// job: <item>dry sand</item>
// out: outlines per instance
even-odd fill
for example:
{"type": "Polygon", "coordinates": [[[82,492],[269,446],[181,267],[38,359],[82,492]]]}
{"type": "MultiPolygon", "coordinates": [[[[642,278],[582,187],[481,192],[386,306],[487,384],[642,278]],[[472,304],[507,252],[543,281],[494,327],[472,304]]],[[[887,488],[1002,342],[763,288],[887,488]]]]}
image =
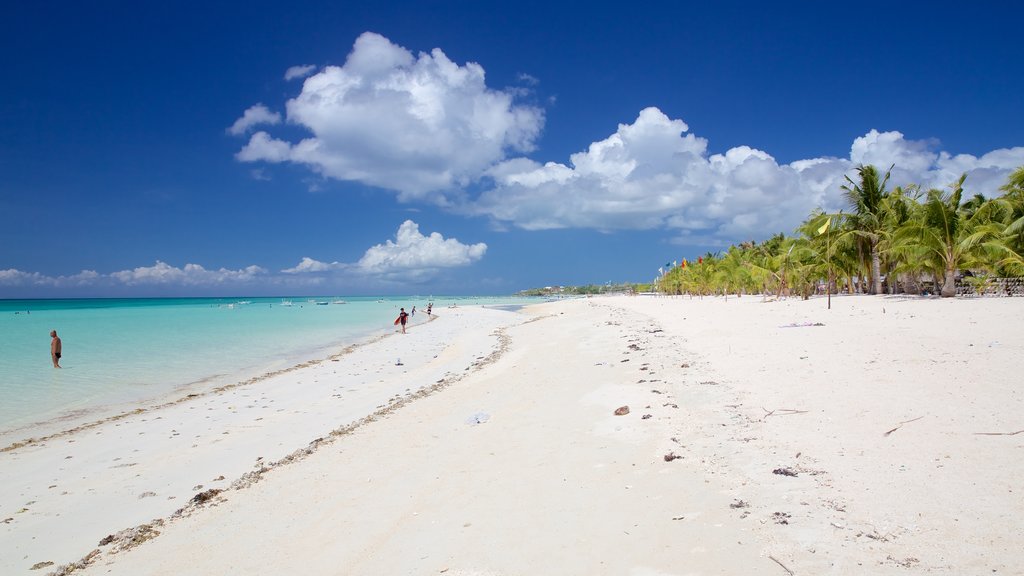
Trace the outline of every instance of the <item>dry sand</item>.
{"type": "Polygon", "coordinates": [[[955,300],[843,297],[826,301],[615,297],[542,304],[519,314],[463,308],[400,337],[389,337],[318,365],[0,454],[4,525],[0,527],[0,573],[42,574],[92,554],[83,574],[558,574],[694,575],[699,574],[1021,574],[1024,556],[1018,537],[1024,512],[1024,299],[955,300]],[[104,545],[103,536],[134,527],[104,545]],[[184,505],[199,492],[203,503],[184,505]]]}

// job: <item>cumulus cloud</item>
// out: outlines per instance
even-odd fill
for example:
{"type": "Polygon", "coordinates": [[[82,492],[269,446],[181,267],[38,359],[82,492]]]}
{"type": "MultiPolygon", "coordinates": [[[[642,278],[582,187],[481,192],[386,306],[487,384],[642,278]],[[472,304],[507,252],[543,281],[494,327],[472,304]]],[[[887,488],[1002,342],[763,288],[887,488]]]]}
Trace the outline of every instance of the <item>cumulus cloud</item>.
{"type": "Polygon", "coordinates": [[[284,78],[286,81],[290,81],[294,79],[307,77],[309,75],[316,69],[316,65],[296,65],[288,68],[285,73],[284,78]]]}
{"type": "Polygon", "coordinates": [[[0,286],[24,289],[74,287],[109,288],[128,287],[157,287],[166,288],[197,287],[235,289],[240,286],[269,285],[295,288],[322,285],[329,281],[354,282],[379,281],[386,284],[392,281],[413,282],[428,280],[444,269],[467,266],[481,260],[487,249],[486,243],[464,244],[454,238],[446,238],[437,231],[424,236],[415,222],[406,219],[399,227],[394,239],[369,247],[357,263],[325,262],[304,256],[296,266],[281,270],[281,274],[273,274],[261,266],[253,265],[238,269],[208,269],[199,264],[189,263],[180,267],[158,260],[151,266],[143,266],[102,274],[92,270],[84,270],[74,275],[54,276],[15,269],[0,269],[0,286]]]}
{"type": "Polygon", "coordinates": [[[242,269],[234,270],[222,268],[215,270],[207,270],[202,265],[188,263],[182,268],[175,267],[158,260],[153,266],[137,268],[110,273],[110,277],[122,283],[130,286],[139,285],[175,285],[184,286],[207,285],[218,285],[227,283],[246,282],[253,280],[267,272],[264,268],[253,265],[242,269]]]}
{"type": "Polygon", "coordinates": [[[445,239],[441,234],[434,232],[427,236],[420,233],[418,225],[409,219],[400,225],[394,241],[388,240],[384,243],[373,246],[367,250],[356,266],[362,272],[375,275],[406,274],[421,275],[431,273],[439,269],[465,266],[480,260],[487,250],[487,245],[483,243],[468,245],[460,242],[454,238],[445,239]]]}
{"type": "Polygon", "coordinates": [[[51,286],[56,287],[83,286],[92,284],[103,276],[92,270],[84,270],[76,274],[67,276],[50,276],[35,272],[27,272],[11,268],[13,269],[0,270],[0,285],[7,286],[51,286]]]}
{"type": "Polygon", "coordinates": [[[466,245],[453,238],[446,238],[437,231],[425,236],[420,232],[418,224],[411,220],[407,220],[400,225],[394,238],[368,248],[358,262],[350,264],[335,261],[328,263],[304,256],[295,267],[282,270],[285,274],[296,275],[321,276],[339,272],[349,276],[371,277],[383,280],[398,279],[412,281],[421,281],[432,277],[442,269],[466,266],[480,260],[488,249],[485,243],[466,245]]]}
{"type": "Polygon", "coordinates": [[[251,127],[259,125],[275,125],[281,123],[281,115],[276,112],[271,112],[267,107],[262,104],[257,104],[245,110],[241,118],[236,120],[232,126],[227,129],[228,133],[234,135],[244,135],[251,127]]]}
{"type": "Polygon", "coordinates": [[[263,131],[259,131],[252,135],[248,144],[236,154],[236,158],[241,161],[249,162],[261,160],[271,162],[283,162],[289,159],[291,152],[291,147],[287,142],[273,139],[270,135],[263,131]]]}
{"type": "MultiPolygon", "coordinates": [[[[287,102],[287,122],[306,128],[312,135],[297,142],[275,138],[265,132],[257,132],[235,157],[242,162],[299,163],[326,177],[358,182],[399,192],[401,199],[422,198],[472,182],[510,151],[521,153],[532,151],[545,119],[539,108],[515,103],[516,92],[487,88],[484,69],[473,61],[462,65],[453,62],[438,48],[417,55],[378,34],[366,32],[357,39],[343,66],[328,66],[305,80],[300,94],[287,102]]],[[[251,126],[242,116],[243,130],[251,126]]]]}
{"type": "Polygon", "coordinates": [[[283,273],[292,274],[297,274],[313,272],[324,272],[334,270],[339,270],[345,268],[344,264],[338,262],[326,263],[307,257],[303,257],[298,265],[294,267],[282,270],[283,273]]]}
{"type": "Polygon", "coordinates": [[[146,266],[104,274],[91,270],[85,270],[73,275],[50,276],[36,272],[27,272],[14,269],[0,270],[0,286],[42,286],[59,287],[124,285],[129,286],[148,285],[211,286],[250,282],[258,278],[262,280],[267,272],[264,268],[253,265],[242,269],[234,270],[222,268],[215,270],[208,270],[198,264],[187,264],[182,268],[175,267],[161,261],[157,261],[153,266],[146,266]]]}
{"type": "Polygon", "coordinates": [[[966,190],[993,196],[1013,168],[1024,164],[1024,148],[996,150],[980,157],[936,151],[937,142],[908,140],[902,133],[873,130],[853,142],[849,158],[815,158],[780,164],[767,152],[741,145],[719,154],[708,154],[708,141],[688,132],[688,125],[652,107],[643,110],[632,124],[620,124],[616,133],[571,156],[568,164],[513,158],[495,165],[487,172],[494,184],[475,199],[457,207],[462,213],[487,216],[498,222],[530,230],[561,228],[589,228],[601,230],[671,229],[682,242],[726,243],[791,231],[815,208],[838,210],[845,207],[840,188],[846,174],[853,175],[857,164],[874,164],[883,170],[895,163],[891,185],[920,184],[925,187],[944,187],[967,171],[966,190]]]}
{"type": "Polygon", "coordinates": [[[13,269],[0,270],[0,284],[7,285],[54,285],[55,278],[43,275],[37,272],[27,272],[11,268],[13,269]]]}

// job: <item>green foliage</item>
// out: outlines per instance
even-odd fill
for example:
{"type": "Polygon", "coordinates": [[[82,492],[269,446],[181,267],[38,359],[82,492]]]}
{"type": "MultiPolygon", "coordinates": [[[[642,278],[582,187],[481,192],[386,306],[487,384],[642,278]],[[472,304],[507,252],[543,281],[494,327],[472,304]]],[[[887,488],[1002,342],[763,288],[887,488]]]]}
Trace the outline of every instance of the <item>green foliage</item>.
{"type": "Polygon", "coordinates": [[[651,290],[651,284],[641,284],[623,283],[615,284],[609,283],[601,285],[592,284],[580,286],[562,286],[526,289],[516,293],[520,296],[548,297],[561,296],[575,296],[609,294],[634,293],[651,290]]]}
{"type": "Polygon", "coordinates": [[[842,187],[851,212],[825,213],[819,210],[812,213],[790,238],[780,233],[760,243],[751,241],[732,246],[723,253],[709,253],[692,262],[670,269],[660,277],[654,287],[664,294],[687,294],[692,296],[762,294],[809,296],[827,284],[830,290],[881,292],[883,276],[891,292],[919,290],[921,281],[935,279],[947,297],[955,294],[954,279],[958,271],[971,270],[979,287],[995,276],[1024,275],[1024,166],[1011,173],[1001,198],[987,199],[979,194],[963,201],[964,175],[946,191],[937,190],[921,191],[917,184],[886,190],[892,167],[882,177],[874,166],[859,166],[857,182],[849,177],[842,187]]]}

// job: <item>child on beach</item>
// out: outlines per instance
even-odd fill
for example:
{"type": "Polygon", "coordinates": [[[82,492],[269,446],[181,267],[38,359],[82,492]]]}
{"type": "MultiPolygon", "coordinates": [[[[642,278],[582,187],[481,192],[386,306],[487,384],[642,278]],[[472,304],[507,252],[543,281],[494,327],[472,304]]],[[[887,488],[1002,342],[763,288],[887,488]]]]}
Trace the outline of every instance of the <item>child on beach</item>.
{"type": "Polygon", "coordinates": [[[404,309],[404,307],[400,308],[400,313],[398,317],[395,322],[396,324],[399,323],[401,324],[402,333],[405,334],[406,332],[406,326],[409,315],[404,309]]]}

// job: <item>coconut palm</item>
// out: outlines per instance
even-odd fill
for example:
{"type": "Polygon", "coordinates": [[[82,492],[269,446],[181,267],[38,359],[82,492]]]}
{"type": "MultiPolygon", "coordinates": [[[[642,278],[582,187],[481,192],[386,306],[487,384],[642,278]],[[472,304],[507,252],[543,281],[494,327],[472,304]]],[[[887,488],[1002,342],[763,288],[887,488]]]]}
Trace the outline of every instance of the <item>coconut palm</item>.
{"type": "Polygon", "coordinates": [[[793,287],[803,289],[802,282],[805,277],[808,256],[803,239],[789,238],[782,234],[777,234],[757,247],[748,265],[753,279],[761,283],[763,294],[775,292],[777,298],[788,294],[793,287]]]}
{"type": "Polygon", "coordinates": [[[909,223],[919,207],[920,190],[917,185],[910,185],[905,187],[896,186],[882,201],[882,224],[879,234],[878,250],[881,261],[881,268],[885,274],[890,294],[896,294],[898,287],[899,279],[901,275],[911,278],[916,278],[912,270],[907,268],[914,268],[907,256],[908,252],[893,250],[896,234],[909,223]]]}
{"type": "Polygon", "coordinates": [[[839,291],[844,283],[851,294],[864,289],[861,278],[870,281],[869,293],[880,294],[882,273],[888,277],[891,290],[917,291],[916,280],[923,274],[931,273],[946,296],[954,294],[956,270],[969,269],[977,278],[1002,275],[1024,275],[1024,166],[1015,170],[1007,180],[1002,198],[987,199],[979,194],[963,199],[964,174],[946,193],[934,189],[922,194],[917,184],[894,188],[890,193],[885,191],[893,166],[881,177],[874,166],[859,166],[857,182],[848,177],[842,187],[853,211],[828,214],[815,210],[796,231],[801,235],[791,239],[780,233],[760,243],[749,240],[730,247],[725,253],[705,255],[706,265],[693,261],[689,267],[672,269],[658,282],[662,291],[674,294],[761,293],[783,295],[798,290],[806,296],[815,283],[826,280],[831,291],[833,278],[839,291]]]}
{"type": "Polygon", "coordinates": [[[1006,226],[1003,232],[1004,246],[1005,250],[1000,264],[1012,273],[1024,276],[1024,166],[1021,166],[1011,173],[1006,184],[1000,188],[1005,194],[1000,200],[1007,211],[1005,220],[1006,226]]]}
{"type": "Polygon", "coordinates": [[[734,245],[718,260],[716,280],[728,300],[728,294],[733,293],[738,297],[750,287],[752,280],[745,251],[741,248],[734,245]]]}
{"type": "Polygon", "coordinates": [[[894,250],[909,249],[920,260],[935,271],[942,274],[941,296],[946,297],[956,296],[955,276],[958,269],[971,265],[986,266],[992,260],[985,255],[998,247],[998,239],[1004,228],[993,216],[993,212],[999,208],[993,203],[984,203],[971,214],[967,214],[961,203],[966,172],[952,185],[949,194],[935,189],[929,191],[920,211],[920,216],[899,232],[894,250]]]}
{"type": "Polygon", "coordinates": [[[853,211],[848,220],[852,228],[851,233],[860,239],[859,245],[866,254],[870,265],[868,275],[871,280],[870,294],[881,294],[881,260],[879,245],[884,227],[884,201],[887,195],[885,186],[889,179],[893,165],[880,180],[877,169],[871,165],[861,165],[856,168],[859,175],[859,183],[852,180],[849,176],[844,176],[849,185],[841,185],[853,211]]]}

